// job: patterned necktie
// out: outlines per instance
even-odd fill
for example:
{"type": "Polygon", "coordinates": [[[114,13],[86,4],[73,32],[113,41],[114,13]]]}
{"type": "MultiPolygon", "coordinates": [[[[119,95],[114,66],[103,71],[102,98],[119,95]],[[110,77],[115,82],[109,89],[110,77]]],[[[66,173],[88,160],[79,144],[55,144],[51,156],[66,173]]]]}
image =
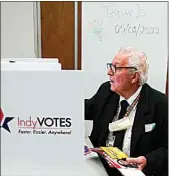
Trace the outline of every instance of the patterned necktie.
{"type": "MultiPolygon", "coordinates": [[[[122,149],[123,142],[125,131],[126,130],[120,130],[122,131],[118,131],[114,132],[115,138],[114,147],[118,147],[121,151],[122,149]]],[[[127,110],[127,108],[129,105],[127,101],[126,100],[122,100],[120,104],[121,104],[121,108],[118,119],[119,120],[123,118],[127,110]]]]}

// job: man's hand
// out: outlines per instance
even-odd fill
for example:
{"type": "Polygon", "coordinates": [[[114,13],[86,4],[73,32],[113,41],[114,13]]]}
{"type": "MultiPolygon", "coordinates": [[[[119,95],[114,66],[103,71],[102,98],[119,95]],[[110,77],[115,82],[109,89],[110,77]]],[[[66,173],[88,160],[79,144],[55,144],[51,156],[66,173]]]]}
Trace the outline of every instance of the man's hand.
{"type": "Polygon", "coordinates": [[[141,157],[133,158],[127,158],[128,163],[135,164],[139,165],[138,166],[138,169],[141,170],[143,170],[147,163],[147,161],[145,157],[143,156],[139,156],[141,157]]]}

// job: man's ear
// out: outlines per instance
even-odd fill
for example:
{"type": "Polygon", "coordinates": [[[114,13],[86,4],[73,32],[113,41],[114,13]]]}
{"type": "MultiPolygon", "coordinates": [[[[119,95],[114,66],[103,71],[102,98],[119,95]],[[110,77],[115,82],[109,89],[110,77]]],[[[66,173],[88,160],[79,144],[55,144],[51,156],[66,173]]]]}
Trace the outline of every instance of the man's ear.
{"type": "Polygon", "coordinates": [[[132,76],[132,83],[135,83],[139,81],[140,75],[138,72],[135,72],[132,76]]]}

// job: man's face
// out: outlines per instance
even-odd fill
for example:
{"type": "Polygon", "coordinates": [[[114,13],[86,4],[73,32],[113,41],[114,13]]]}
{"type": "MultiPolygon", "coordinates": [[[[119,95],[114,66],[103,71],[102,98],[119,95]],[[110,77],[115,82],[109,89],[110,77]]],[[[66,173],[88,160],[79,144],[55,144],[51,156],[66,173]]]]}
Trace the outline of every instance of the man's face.
{"type": "Polygon", "coordinates": [[[116,67],[117,67],[115,74],[110,68],[107,73],[108,74],[110,78],[111,90],[121,95],[123,95],[123,92],[126,92],[129,88],[131,85],[131,79],[129,71],[129,69],[122,68],[117,68],[119,67],[128,67],[128,60],[125,55],[121,54],[117,54],[114,58],[112,62],[112,65],[116,67]]]}

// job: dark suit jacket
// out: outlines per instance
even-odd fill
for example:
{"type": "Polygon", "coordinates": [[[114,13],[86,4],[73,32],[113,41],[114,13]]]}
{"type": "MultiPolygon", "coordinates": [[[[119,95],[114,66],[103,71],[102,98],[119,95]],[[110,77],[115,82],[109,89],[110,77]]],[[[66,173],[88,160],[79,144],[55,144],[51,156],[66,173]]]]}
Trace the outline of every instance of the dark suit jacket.
{"type": "MultiPolygon", "coordinates": [[[[130,153],[130,157],[146,156],[147,161],[147,165],[145,169],[145,173],[149,175],[162,176],[167,175],[168,161],[168,99],[166,95],[152,88],[148,84],[144,84],[142,88],[140,98],[138,103],[134,122],[132,130],[131,142],[130,153]],[[145,132],[145,124],[150,124],[155,122],[156,126],[151,132],[145,132]]],[[[94,147],[105,146],[108,133],[108,127],[109,123],[111,123],[116,112],[119,100],[119,95],[114,92],[110,90],[110,84],[111,83],[107,82],[102,84],[97,92],[91,99],[85,100],[85,120],[93,120],[93,129],[91,134],[90,139],[94,146],[94,147]]]]}

